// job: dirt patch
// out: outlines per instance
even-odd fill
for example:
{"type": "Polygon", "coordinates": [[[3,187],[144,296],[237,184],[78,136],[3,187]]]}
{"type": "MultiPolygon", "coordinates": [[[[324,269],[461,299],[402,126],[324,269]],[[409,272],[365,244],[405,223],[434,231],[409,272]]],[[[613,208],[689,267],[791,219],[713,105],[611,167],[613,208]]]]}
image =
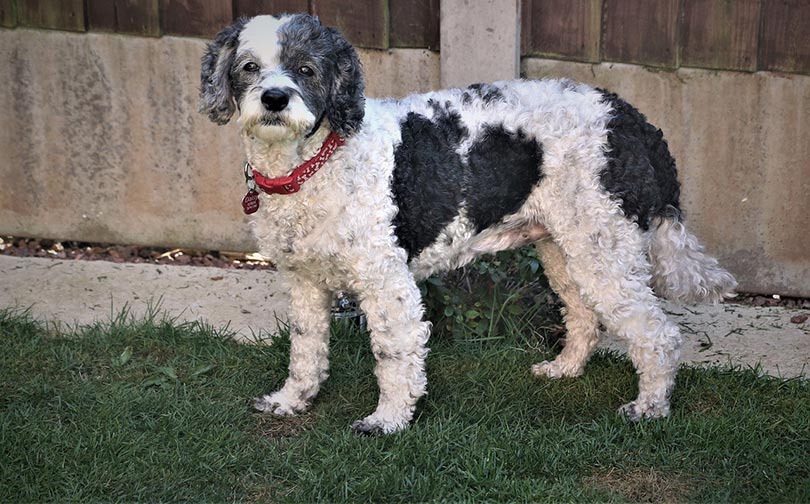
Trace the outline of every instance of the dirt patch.
{"type": "Polygon", "coordinates": [[[311,415],[300,415],[296,416],[280,417],[269,415],[263,415],[257,414],[258,420],[253,430],[254,434],[272,440],[282,440],[288,438],[298,437],[303,433],[312,428],[314,421],[311,415]]]}
{"type": "Polygon", "coordinates": [[[774,307],[776,306],[789,308],[810,309],[810,299],[781,296],[777,294],[770,295],[752,294],[746,294],[742,293],[735,298],[726,302],[750,306],[761,307],[774,307]]]}
{"type": "Polygon", "coordinates": [[[586,478],[585,484],[616,495],[631,502],[657,503],[662,502],[667,503],[688,502],[697,485],[694,480],[682,474],[665,472],[650,468],[636,468],[628,470],[622,470],[615,468],[610,468],[605,470],[601,470],[586,478]]]}
{"type": "Polygon", "coordinates": [[[63,241],[3,236],[0,240],[0,255],[19,257],[35,257],[94,261],[98,260],[116,263],[137,263],[215,267],[226,269],[248,269],[253,270],[274,269],[273,263],[258,254],[252,253],[200,250],[181,248],[168,248],[69,241],[63,241]]]}

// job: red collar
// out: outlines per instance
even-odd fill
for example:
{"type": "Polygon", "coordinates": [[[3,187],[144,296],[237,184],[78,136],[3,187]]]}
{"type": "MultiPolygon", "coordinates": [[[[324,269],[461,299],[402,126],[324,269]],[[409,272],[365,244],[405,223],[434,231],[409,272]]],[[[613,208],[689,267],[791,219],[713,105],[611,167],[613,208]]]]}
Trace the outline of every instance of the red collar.
{"type": "Polygon", "coordinates": [[[257,186],[268,194],[292,194],[298,192],[302,184],[316,173],[330,158],[337,148],[344,144],[344,140],[336,132],[331,132],[324,142],[317,154],[307,161],[293,170],[287,177],[268,178],[253,168],[246,161],[245,168],[245,175],[249,190],[242,203],[245,213],[254,213],[259,207],[258,193],[253,188],[257,186]]]}

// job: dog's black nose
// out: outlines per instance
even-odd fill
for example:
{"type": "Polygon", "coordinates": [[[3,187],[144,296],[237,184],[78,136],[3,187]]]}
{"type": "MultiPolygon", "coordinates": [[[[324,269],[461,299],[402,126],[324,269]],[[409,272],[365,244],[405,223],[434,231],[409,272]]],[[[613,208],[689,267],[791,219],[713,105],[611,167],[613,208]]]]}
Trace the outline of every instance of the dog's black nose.
{"type": "Polygon", "coordinates": [[[289,101],[289,95],[284,91],[280,89],[268,89],[263,92],[261,96],[261,101],[266,109],[273,112],[278,112],[283,110],[287,105],[289,101]]]}

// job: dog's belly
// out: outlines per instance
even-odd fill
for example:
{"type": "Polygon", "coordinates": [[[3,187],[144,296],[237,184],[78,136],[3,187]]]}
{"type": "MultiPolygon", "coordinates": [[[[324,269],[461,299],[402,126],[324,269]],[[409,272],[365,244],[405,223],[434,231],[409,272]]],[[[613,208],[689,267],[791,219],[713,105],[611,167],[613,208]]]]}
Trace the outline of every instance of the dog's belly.
{"type": "Polygon", "coordinates": [[[410,261],[409,266],[416,279],[423,279],[435,273],[461,267],[481,255],[512,249],[532,244],[549,236],[547,229],[541,224],[526,222],[519,224],[512,223],[508,226],[501,225],[486,229],[479,233],[475,232],[468,219],[460,215],[441,232],[438,239],[410,261]]]}

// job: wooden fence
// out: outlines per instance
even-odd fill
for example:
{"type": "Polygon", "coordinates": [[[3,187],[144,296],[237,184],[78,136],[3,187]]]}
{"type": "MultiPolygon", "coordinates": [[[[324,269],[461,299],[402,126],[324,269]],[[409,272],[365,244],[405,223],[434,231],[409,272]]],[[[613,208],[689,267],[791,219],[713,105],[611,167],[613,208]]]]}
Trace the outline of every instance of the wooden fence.
{"type": "Polygon", "coordinates": [[[761,70],[810,74],[810,0],[523,0],[522,25],[522,54],[526,55],[589,62],[605,61],[631,63],[673,69],[681,66],[742,71],[761,70]]]}
{"type": "MultiPolygon", "coordinates": [[[[590,62],[612,61],[673,69],[682,66],[743,71],[762,70],[810,74],[810,0],[522,0],[522,55],[590,62]]],[[[103,31],[150,36],[175,35],[208,37],[237,17],[266,13],[304,11],[319,15],[326,24],[339,26],[355,45],[371,48],[411,47],[439,50],[439,0],[0,0],[0,25],[7,27],[22,26],[78,31],[103,31]]],[[[470,8],[475,8],[475,0],[470,0],[470,8]]]]}
{"type": "Polygon", "coordinates": [[[209,37],[237,17],[290,12],[307,12],[318,15],[326,24],[339,26],[351,41],[358,46],[371,48],[414,47],[439,50],[439,0],[0,0],[0,26],[8,27],[21,26],[76,31],[101,31],[150,36],[173,35],[209,37]]]}

